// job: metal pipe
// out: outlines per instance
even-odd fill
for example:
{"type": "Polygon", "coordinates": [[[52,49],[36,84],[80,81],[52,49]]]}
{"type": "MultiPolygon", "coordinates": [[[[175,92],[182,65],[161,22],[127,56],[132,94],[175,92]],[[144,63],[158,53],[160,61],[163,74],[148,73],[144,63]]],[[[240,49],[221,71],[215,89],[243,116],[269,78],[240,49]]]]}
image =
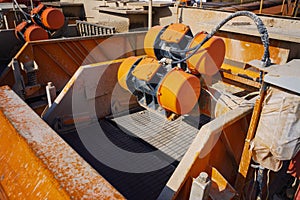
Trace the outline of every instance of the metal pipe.
{"type": "Polygon", "coordinates": [[[149,0],[148,8],[149,6],[148,11],[148,29],[150,30],[152,26],[152,0],[149,0]]]}
{"type": "Polygon", "coordinates": [[[56,87],[51,83],[53,82],[48,82],[46,88],[46,93],[48,104],[49,109],[51,107],[53,102],[56,97],[56,87]]]}
{"type": "Polygon", "coordinates": [[[263,4],[263,0],[261,0],[260,5],[259,14],[263,13],[262,12],[263,4]]]}

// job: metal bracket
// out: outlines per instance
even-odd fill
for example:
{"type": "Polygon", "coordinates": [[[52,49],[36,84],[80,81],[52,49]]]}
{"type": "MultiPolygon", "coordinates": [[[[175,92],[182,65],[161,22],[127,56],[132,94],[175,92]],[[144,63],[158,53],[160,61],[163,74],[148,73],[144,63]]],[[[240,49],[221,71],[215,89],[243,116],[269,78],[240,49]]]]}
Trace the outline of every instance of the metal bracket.
{"type": "Polygon", "coordinates": [[[205,200],[209,198],[209,193],[211,185],[211,181],[209,178],[207,173],[205,172],[201,172],[199,176],[197,178],[193,179],[191,191],[190,195],[189,200],[205,200]]]}
{"type": "Polygon", "coordinates": [[[15,82],[15,83],[13,87],[13,89],[18,95],[19,96],[23,99],[26,99],[24,98],[25,90],[25,85],[24,80],[22,74],[21,76],[20,66],[19,62],[15,59],[14,58],[12,62],[12,66],[15,82]]]}
{"type": "Polygon", "coordinates": [[[262,61],[260,60],[254,60],[247,62],[244,69],[249,69],[247,68],[253,67],[259,70],[259,71],[266,72],[268,71],[268,67],[265,67],[262,61]]]}

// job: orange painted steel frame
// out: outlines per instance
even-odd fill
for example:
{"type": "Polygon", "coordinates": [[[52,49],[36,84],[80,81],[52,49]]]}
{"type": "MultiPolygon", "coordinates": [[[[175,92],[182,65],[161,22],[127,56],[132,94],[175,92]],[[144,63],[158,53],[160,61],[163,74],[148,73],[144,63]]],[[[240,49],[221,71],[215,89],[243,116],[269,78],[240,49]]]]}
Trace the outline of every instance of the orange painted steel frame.
{"type": "Polygon", "coordinates": [[[130,100],[131,94],[119,86],[117,76],[118,70],[124,59],[120,59],[118,60],[108,61],[79,67],[76,72],[69,81],[58,96],[53,106],[44,113],[43,118],[48,124],[55,124],[58,118],[62,122],[60,126],[69,125],[73,124],[75,119],[78,122],[91,120],[90,114],[92,110],[87,110],[81,115],[75,118],[73,115],[73,110],[69,103],[73,101],[73,88],[77,86],[76,93],[77,97],[81,96],[84,100],[81,105],[90,104],[92,100],[96,106],[96,116],[100,119],[112,114],[113,110],[118,112],[122,110],[124,111],[131,107],[136,107],[139,105],[134,101],[130,100]],[[101,89],[95,91],[97,92],[91,92],[93,88],[101,86],[101,89]],[[101,77],[99,81],[99,77],[101,77]]]}
{"type": "Polygon", "coordinates": [[[124,197],[91,167],[69,146],[39,117],[11,90],[6,86],[2,86],[0,89],[0,161],[0,172],[1,176],[0,183],[2,190],[9,199],[100,199],[124,199],[124,197]]]}
{"type": "Polygon", "coordinates": [[[235,181],[235,186],[238,192],[241,194],[244,188],[243,188],[245,184],[250,165],[252,156],[252,151],[250,147],[251,143],[251,140],[254,138],[259,121],[264,99],[266,94],[266,90],[267,86],[264,82],[261,87],[259,99],[256,100],[254,108],[251,119],[244,146],[241,157],[241,161],[239,165],[239,172],[235,181]]]}
{"type": "Polygon", "coordinates": [[[188,199],[189,197],[191,187],[192,179],[198,177],[201,172],[207,172],[212,180],[212,185],[210,191],[211,199],[231,199],[237,196],[237,192],[233,187],[238,171],[238,165],[241,161],[241,154],[246,136],[252,111],[252,106],[249,105],[244,107],[239,107],[235,109],[231,110],[201,127],[195,138],[184,156],[172,175],[159,197],[158,200],[171,199],[188,199]]]}
{"type": "MultiPolygon", "coordinates": [[[[98,36],[86,38],[77,38],[50,40],[31,42],[25,44],[20,51],[16,54],[15,59],[24,64],[34,61],[38,65],[37,77],[38,83],[45,86],[50,81],[54,84],[58,91],[63,89],[64,86],[80,66],[119,58],[124,58],[136,55],[144,55],[143,47],[143,43],[145,35],[145,32],[141,32],[137,33],[133,33],[119,34],[110,39],[111,36],[98,36]]],[[[14,84],[14,80],[12,68],[8,68],[0,75],[0,85],[8,85],[12,88],[14,84]]],[[[31,96],[46,94],[44,88],[40,88],[39,92],[31,96]]],[[[22,73],[26,83],[26,75],[23,71],[22,73]]]]}
{"type": "MultiPolygon", "coordinates": [[[[252,110],[250,102],[247,106],[232,110],[202,127],[191,146],[176,170],[170,179],[166,187],[171,188],[174,192],[172,198],[177,199],[187,198],[190,190],[190,181],[192,177],[197,177],[201,170],[206,172],[211,176],[214,183],[212,191],[214,191],[214,195],[218,195],[218,191],[222,191],[220,194],[232,197],[236,195],[236,191],[230,186],[234,184],[234,178],[238,170],[237,166],[240,161],[240,152],[242,151],[247,130],[252,110]],[[217,160],[214,155],[219,155],[217,160]],[[224,165],[224,163],[229,163],[228,165],[224,165]],[[216,145],[213,144],[215,140],[216,145]]],[[[81,74],[87,80],[98,76],[95,71],[99,72],[101,68],[112,63],[106,62],[108,63],[100,63],[96,65],[86,66],[80,68],[81,74]],[[90,73],[83,73],[83,68],[90,70],[90,73]]],[[[118,65],[120,65],[123,60],[119,60],[114,67],[109,66],[110,70],[103,70],[110,75],[104,75],[105,79],[101,81],[100,85],[106,85],[105,88],[108,88],[107,84],[112,80],[108,77],[114,77],[113,74],[117,74],[118,65]]],[[[72,89],[71,88],[75,81],[86,82],[76,78],[71,79],[69,83],[63,91],[65,98],[70,98],[72,89]]],[[[94,93],[92,97],[88,96],[88,98],[104,98],[97,103],[101,103],[108,102],[109,95],[107,92],[111,90],[109,88],[104,96],[103,91],[99,91],[98,95],[94,93]]],[[[57,102],[57,108],[58,110],[65,107],[71,99],[60,102],[57,102]]],[[[86,97],[88,94],[89,88],[81,87],[81,94],[86,97]]],[[[57,117],[56,112],[52,112],[52,117],[53,119],[57,117]]],[[[104,118],[108,113],[102,113],[104,118]]],[[[103,105],[101,108],[101,112],[103,112],[103,105]]],[[[114,83],[109,87],[113,87],[114,83]]]]}
{"type": "MultiPolygon", "coordinates": [[[[114,53],[119,55],[123,52],[123,57],[127,57],[133,55],[144,55],[144,47],[147,54],[155,57],[153,46],[153,39],[163,27],[157,27],[150,29],[145,38],[145,32],[126,34],[120,34],[114,37],[114,41],[108,39],[105,43],[101,43],[109,36],[101,37],[65,39],[53,41],[33,42],[24,45],[24,46],[15,57],[19,62],[26,63],[34,60],[39,67],[38,74],[38,80],[42,85],[46,85],[48,81],[52,81],[59,91],[71,77],[79,66],[87,64],[110,60],[113,56],[106,54],[107,49],[114,49],[114,53]],[[42,75],[47,73],[47,76],[42,75]],[[156,33],[153,33],[154,29],[156,33]]],[[[223,33],[218,35],[225,40],[226,48],[226,54],[225,56],[227,60],[239,61],[244,63],[253,59],[259,59],[263,49],[259,42],[259,38],[255,38],[242,35],[235,35],[232,33],[223,33]]],[[[224,63],[221,69],[229,79],[238,79],[239,82],[250,81],[250,80],[236,75],[244,75],[250,77],[254,80],[259,77],[259,73],[249,70],[245,70],[244,68],[235,66],[236,64],[224,63]]],[[[271,41],[270,51],[272,59],[277,63],[285,62],[288,58],[290,44],[277,41],[271,41]]],[[[12,87],[14,84],[14,80],[11,68],[7,68],[2,74],[0,78],[0,84],[8,84],[12,87]]],[[[295,44],[291,50],[295,51],[298,49],[295,44]]],[[[45,90],[41,89],[38,94],[43,94],[45,90]]]]}

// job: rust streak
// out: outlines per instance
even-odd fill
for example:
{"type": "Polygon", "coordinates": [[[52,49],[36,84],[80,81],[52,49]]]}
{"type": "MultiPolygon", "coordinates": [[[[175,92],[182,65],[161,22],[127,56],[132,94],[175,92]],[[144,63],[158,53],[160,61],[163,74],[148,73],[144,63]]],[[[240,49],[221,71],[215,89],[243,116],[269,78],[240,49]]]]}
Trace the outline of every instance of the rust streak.
{"type": "MultiPolygon", "coordinates": [[[[1,124],[7,125],[0,127],[1,138],[0,142],[7,145],[0,145],[0,160],[2,164],[9,161],[12,163],[5,166],[0,166],[0,173],[8,176],[1,183],[7,191],[9,186],[15,189],[19,188],[21,194],[26,195],[30,191],[35,195],[39,195],[43,194],[45,198],[46,196],[55,193],[54,197],[59,194],[64,199],[72,198],[73,199],[123,199],[125,198],[89,165],[69,146],[43,121],[11,90],[6,86],[0,88],[0,114],[1,124]],[[16,156],[20,159],[9,159],[11,156],[16,156]],[[45,188],[50,187],[54,188],[50,190],[45,188]],[[14,176],[10,179],[8,175],[14,176]],[[2,136],[7,136],[4,140],[2,136]],[[31,160],[27,162],[23,159],[31,160]],[[8,181],[13,179],[13,183],[8,181]]],[[[12,190],[7,197],[18,197],[12,190]]]]}
{"type": "Polygon", "coordinates": [[[72,75],[69,71],[65,69],[65,67],[60,64],[57,60],[57,59],[54,58],[51,54],[47,54],[47,50],[45,49],[41,46],[39,46],[39,50],[40,49],[47,55],[48,55],[49,58],[53,61],[54,61],[54,63],[68,75],[71,77],[72,75]]]}

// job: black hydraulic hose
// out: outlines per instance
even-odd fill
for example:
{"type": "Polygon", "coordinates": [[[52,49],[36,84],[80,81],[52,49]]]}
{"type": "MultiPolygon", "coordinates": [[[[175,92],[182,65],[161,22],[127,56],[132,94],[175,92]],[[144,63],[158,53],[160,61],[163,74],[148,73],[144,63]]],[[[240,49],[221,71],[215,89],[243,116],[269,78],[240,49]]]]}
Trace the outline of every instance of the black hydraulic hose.
{"type": "Polygon", "coordinates": [[[202,45],[208,41],[219,29],[229,21],[234,18],[240,16],[245,16],[251,18],[255,23],[260,34],[261,40],[264,47],[264,53],[262,58],[263,66],[266,67],[270,65],[271,63],[269,51],[269,36],[266,28],[261,19],[255,14],[251,12],[247,11],[239,11],[232,14],[219,23],[214,29],[212,29],[211,33],[207,34],[207,35],[199,44],[192,48],[184,50],[178,50],[172,49],[171,48],[170,53],[174,52],[175,53],[186,53],[192,51],[194,51],[193,52],[184,58],[180,60],[174,61],[171,63],[175,64],[181,62],[183,62],[190,58],[200,49],[202,45]]]}

